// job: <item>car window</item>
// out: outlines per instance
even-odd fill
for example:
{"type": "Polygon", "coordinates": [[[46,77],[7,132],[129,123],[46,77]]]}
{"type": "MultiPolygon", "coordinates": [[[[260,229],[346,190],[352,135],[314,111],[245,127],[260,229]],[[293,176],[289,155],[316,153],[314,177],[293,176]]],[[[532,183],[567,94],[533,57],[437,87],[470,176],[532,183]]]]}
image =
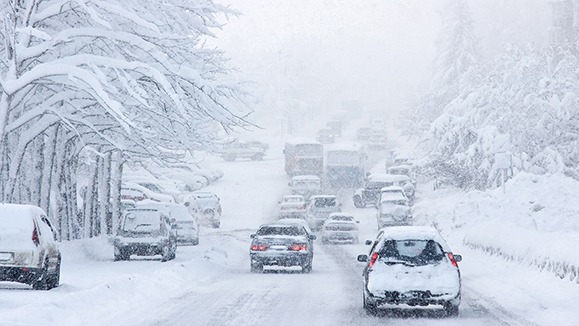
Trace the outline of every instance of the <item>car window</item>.
{"type": "Polygon", "coordinates": [[[440,244],[432,240],[414,240],[410,239],[408,240],[385,240],[379,251],[378,250],[380,258],[406,261],[415,265],[423,265],[435,263],[443,259],[444,253],[440,244]]]}
{"type": "Polygon", "coordinates": [[[266,226],[261,228],[257,231],[257,235],[277,235],[294,236],[305,235],[305,230],[303,227],[293,226],[266,226]]]}

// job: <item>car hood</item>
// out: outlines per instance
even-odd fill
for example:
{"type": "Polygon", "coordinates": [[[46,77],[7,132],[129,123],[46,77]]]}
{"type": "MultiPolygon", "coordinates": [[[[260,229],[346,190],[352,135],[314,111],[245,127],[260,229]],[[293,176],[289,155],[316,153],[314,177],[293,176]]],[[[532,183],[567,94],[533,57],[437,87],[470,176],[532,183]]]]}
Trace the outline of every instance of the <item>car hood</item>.
{"type": "Polygon", "coordinates": [[[401,293],[411,291],[429,291],[434,294],[441,293],[457,293],[460,289],[460,280],[459,275],[455,267],[445,260],[438,263],[421,266],[415,266],[411,267],[403,264],[388,265],[382,261],[378,260],[369,273],[367,287],[369,291],[375,295],[379,295],[387,291],[397,291],[401,293]]]}

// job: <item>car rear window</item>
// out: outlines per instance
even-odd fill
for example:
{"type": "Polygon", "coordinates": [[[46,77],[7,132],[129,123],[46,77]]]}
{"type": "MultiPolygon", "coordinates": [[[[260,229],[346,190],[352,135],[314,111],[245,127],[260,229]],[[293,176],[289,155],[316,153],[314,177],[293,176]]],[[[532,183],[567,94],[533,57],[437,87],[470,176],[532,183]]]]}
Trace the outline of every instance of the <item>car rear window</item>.
{"type": "Polygon", "coordinates": [[[305,235],[305,231],[303,227],[291,226],[266,226],[261,228],[257,231],[257,235],[275,235],[296,236],[305,235]]]}
{"type": "Polygon", "coordinates": [[[315,201],[314,206],[317,207],[331,207],[336,206],[336,198],[330,197],[326,197],[328,198],[316,198],[315,201]]]}
{"type": "Polygon", "coordinates": [[[378,252],[381,259],[388,259],[404,261],[416,265],[423,265],[435,263],[443,259],[444,255],[441,245],[433,240],[413,240],[411,239],[407,240],[386,240],[378,252]]]}
{"type": "Polygon", "coordinates": [[[125,231],[141,233],[150,233],[154,231],[159,231],[160,227],[160,213],[156,210],[129,210],[125,215],[123,226],[123,230],[125,231]]]}

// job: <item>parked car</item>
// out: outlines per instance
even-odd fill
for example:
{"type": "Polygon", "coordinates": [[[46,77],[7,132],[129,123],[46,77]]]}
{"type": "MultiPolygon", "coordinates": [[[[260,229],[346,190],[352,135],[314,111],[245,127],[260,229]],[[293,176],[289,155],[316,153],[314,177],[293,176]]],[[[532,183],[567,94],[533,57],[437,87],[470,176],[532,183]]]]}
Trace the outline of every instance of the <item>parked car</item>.
{"type": "Polygon", "coordinates": [[[57,243],[56,233],[46,213],[40,208],[32,205],[0,204],[0,281],[6,281],[23,283],[31,285],[34,290],[48,290],[58,286],[60,278],[61,256],[57,243]]]}
{"type": "Polygon", "coordinates": [[[321,236],[323,244],[332,241],[350,241],[353,243],[359,243],[359,232],[357,223],[360,223],[353,216],[343,213],[332,213],[324,223],[321,229],[321,236]]]}
{"type": "Polygon", "coordinates": [[[128,200],[132,200],[136,202],[148,199],[159,202],[175,202],[175,198],[170,195],[156,192],[142,185],[135,183],[127,182],[122,184],[121,191],[121,199],[128,200]]]}
{"type": "Polygon", "coordinates": [[[280,224],[266,224],[259,227],[256,233],[251,235],[252,241],[250,248],[250,262],[251,272],[262,272],[265,266],[281,266],[285,267],[298,266],[302,267],[302,272],[307,273],[311,272],[313,259],[312,242],[316,237],[307,233],[304,227],[294,224],[290,225],[280,224]]]}
{"type": "Polygon", "coordinates": [[[448,245],[436,230],[431,227],[408,226],[382,229],[369,255],[361,255],[357,256],[358,261],[367,263],[363,273],[363,307],[368,314],[375,315],[380,308],[411,308],[431,306],[440,306],[450,316],[458,316],[461,299],[461,276],[458,264],[462,259],[461,255],[453,254],[448,245]]]}
{"type": "Polygon", "coordinates": [[[341,211],[341,206],[338,201],[337,197],[334,195],[316,195],[311,197],[306,212],[306,219],[309,223],[312,229],[319,230],[330,214],[341,211]]]}
{"type": "Polygon", "coordinates": [[[131,255],[148,256],[161,255],[163,261],[174,259],[176,255],[177,238],[175,230],[168,216],[163,209],[145,208],[135,208],[131,209],[127,209],[121,218],[120,228],[114,241],[114,257],[115,261],[124,260],[129,260],[131,255]]]}
{"type": "Polygon", "coordinates": [[[279,218],[293,218],[291,217],[305,218],[306,207],[306,203],[302,195],[285,195],[279,203],[279,218]]]}
{"type": "Polygon", "coordinates": [[[183,205],[172,203],[166,203],[146,201],[147,202],[140,202],[138,205],[139,208],[149,208],[161,210],[168,216],[176,231],[177,239],[178,243],[195,245],[199,245],[199,227],[196,218],[189,212],[188,208],[183,205]]]}
{"type": "Polygon", "coordinates": [[[321,194],[322,190],[321,180],[318,176],[312,175],[301,175],[292,177],[289,183],[293,195],[299,195],[303,196],[304,200],[308,203],[311,196],[321,194]]]}
{"type": "Polygon", "coordinates": [[[382,195],[377,207],[377,215],[376,213],[378,229],[389,226],[403,226],[412,225],[412,214],[408,199],[404,195],[397,193],[386,193],[382,195]]]}
{"type": "Polygon", "coordinates": [[[235,141],[228,143],[224,144],[220,154],[223,159],[227,161],[234,161],[239,158],[250,159],[256,161],[263,160],[267,151],[266,146],[256,145],[256,142],[251,142],[235,141]]]}
{"type": "Polygon", "coordinates": [[[206,191],[197,191],[190,194],[184,204],[189,210],[194,217],[196,217],[199,222],[209,225],[214,228],[220,228],[220,221],[222,213],[222,209],[219,197],[214,193],[206,191]]]}
{"type": "Polygon", "coordinates": [[[357,130],[357,139],[360,140],[368,140],[370,137],[372,130],[371,128],[367,127],[362,127],[357,130]]]}
{"type": "Polygon", "coordinates": [[[365,186],[355,191],[353,197],[354,206],[358,208],[369,206],[367,205],[375,206],[378,201],[380,194],[380,190],[385,187],[394,186],[399,186],[403,187],[409,182],[409,178],[407,176],[384,174],[372,174],[368,176],[365,186]]]}

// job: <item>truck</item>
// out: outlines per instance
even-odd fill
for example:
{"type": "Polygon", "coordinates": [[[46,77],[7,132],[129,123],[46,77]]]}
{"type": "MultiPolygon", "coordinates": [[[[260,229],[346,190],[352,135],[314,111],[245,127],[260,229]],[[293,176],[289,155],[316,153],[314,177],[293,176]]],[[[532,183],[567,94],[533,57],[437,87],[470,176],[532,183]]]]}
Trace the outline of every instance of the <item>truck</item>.
{"type": "Polygon", "coordinates": [[[365,167],[367,156],[364,147],[357,143],[341,143],[329,147],[326,152],[325,163],[325,177],[331,188],[336,188],[359,187],[363,184],[365,176],[365,167]]]}
{"type": "Polygon", "coordinates": [[[323,149],[323,145],[317,141],[306,139],[293,139],[285,143],[284,152],[283,150],[285,161],[285,170],[288,176],[307,175],[313,175],[322,176],[324,167],[323,163],[324,159],[323,149]]]}

